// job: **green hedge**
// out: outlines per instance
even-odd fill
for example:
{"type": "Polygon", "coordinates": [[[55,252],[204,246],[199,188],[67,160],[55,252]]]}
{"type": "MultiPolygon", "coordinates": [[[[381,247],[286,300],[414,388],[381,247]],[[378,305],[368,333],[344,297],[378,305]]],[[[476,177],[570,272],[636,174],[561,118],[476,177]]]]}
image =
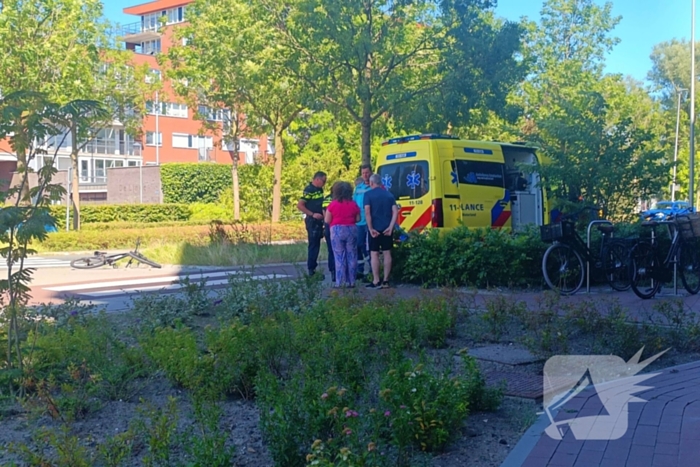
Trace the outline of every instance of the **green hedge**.
{"type": "Polygon", "coordinates": [[[500,230],[470,230],[463,226],[446,232],[431,230],[421,234],[412,234],[408,241],[401,243],[395,252],[394,274],[397,280],[429,286],[471,286],[484,287],[507,286],[531,286],[538,287],[542,286],[541,259],[548,245],[541,242],[538,228],[514,235],[500,230]]]}
{"type": "MultiPolygon", "coordinates": [[[[164,203],[180,203],[184,204],[199,203],[215,203],[224,189],[230,189],[232,184],[231,165],[225,165],[201,163],[167,163],[160,166],[160,171],[164,203]]],[[[245,172],[244,167],[239,167],[239,173],[245,172]]]]}
{"type": "MultiPolygon", "coordinates": [[[[102,205],[81,205],[81,224],[87,224],[121,222],[152,223],[180,221],[189,221],[191,214],[190,206],[182,204],[174,204],[146,204],[102,205]]],[[[60,228],[65,228],[65,206],[51,206],[51,214],[56,218],[57,224],[60,228]]]]}
{"type": "MultiPolygon", "coordinates": [[[[207,218],[218,218],[222,216],[226,219],[232,218],[233,212],[231,165],[196,163],[170,163],[161,165],[161,177],[164,202],[188,204],[192,205],[194,219],[207,218]]],[[[241,213],[242,221],[255,222],[271,218],[273,183],[273,166],[265,164],[246,164],[239,167],[239,178],[241,213]]],[[[282,193],[282,220],[289,220],[299,216],[296,210],[296,198],[290,197],[289,193],[282,193]]]]}

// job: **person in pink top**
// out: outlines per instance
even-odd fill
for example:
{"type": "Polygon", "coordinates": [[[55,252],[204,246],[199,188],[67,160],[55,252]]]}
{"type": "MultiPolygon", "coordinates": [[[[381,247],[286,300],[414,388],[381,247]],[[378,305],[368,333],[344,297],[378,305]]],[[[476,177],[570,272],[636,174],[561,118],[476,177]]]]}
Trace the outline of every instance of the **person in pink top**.
{"type": "Polygon", "coordinates": [[[336,272],[336,287],[340,287],[346,283],[349,288],[355,287],[357,264],[357,229],[356,224],[360,219],[360,211],[358,205],[353,199],[353,188],[349,182],[336,182],[331,189],[332,200],[326,211],[325,222],[329,224],[331,229],[331,242],[334,255],[336,272]]]}

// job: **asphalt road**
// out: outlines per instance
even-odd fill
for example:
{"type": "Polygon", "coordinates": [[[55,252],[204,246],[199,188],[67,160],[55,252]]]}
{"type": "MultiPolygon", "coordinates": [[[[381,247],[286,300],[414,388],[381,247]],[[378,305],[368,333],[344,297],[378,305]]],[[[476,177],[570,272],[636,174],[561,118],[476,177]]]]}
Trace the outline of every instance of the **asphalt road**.
{"type": "Polygon", "coordinates": [[[35,271],[32,283],[32,304],[49,303],[59,303],[68,298],[75,298],[103,306],[109,311],[117,311],[127,309],[135,295],[144,294],[181,294],[184,285],[179,282],[186,277],[192,282],[206,281],[207,290],[213,292],[227,286],[230,276],[248,275],[252,280],[287,279],[294,278],[303,273],[303,265],[285,264],[277,264],[248,268],[229,268],[166,266],[160,269],[141,266],[129,269],[104,267],[87,270],[73,269],[69,267],[50,267],[40,268],[35,271]]]}

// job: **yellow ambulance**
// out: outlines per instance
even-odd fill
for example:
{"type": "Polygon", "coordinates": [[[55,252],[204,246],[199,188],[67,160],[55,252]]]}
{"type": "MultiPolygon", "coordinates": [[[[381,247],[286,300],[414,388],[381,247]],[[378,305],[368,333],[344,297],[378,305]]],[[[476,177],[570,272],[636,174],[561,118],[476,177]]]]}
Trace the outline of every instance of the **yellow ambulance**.
{"type": "Polygon", "coordinates": [[[509,143],[463,140],[450,135],[422,134],[394,138],[384,141],[378,157],[376,172],[380,175],[384,185],[395,197],[399,205],[399,225],[405,232],[428,227],[450,229],[462,224],[470,228],[503,228],[517,231],[530,224],[541,225],[548,222],[549,214],[545,195],[541,187],[539,174],[533,170],[538,164],[535,148],[519,143],[509,143]]]}

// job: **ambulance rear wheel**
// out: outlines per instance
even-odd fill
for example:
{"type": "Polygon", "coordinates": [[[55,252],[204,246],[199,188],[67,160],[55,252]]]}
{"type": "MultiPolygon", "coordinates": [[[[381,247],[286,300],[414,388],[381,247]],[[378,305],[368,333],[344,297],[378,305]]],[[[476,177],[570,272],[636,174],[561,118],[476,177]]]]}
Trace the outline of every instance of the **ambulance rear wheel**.
{"type": "Polygon", "coordinates": [[[562,295],[571,295],[577,292],[581,287],[583,283],[585,274],[584,264],[582,258],[574,249],[567,245],[558,243],[550,246],[544,254],[542,264],[542,270],[545,281],[550,288],[562,295]]]}

